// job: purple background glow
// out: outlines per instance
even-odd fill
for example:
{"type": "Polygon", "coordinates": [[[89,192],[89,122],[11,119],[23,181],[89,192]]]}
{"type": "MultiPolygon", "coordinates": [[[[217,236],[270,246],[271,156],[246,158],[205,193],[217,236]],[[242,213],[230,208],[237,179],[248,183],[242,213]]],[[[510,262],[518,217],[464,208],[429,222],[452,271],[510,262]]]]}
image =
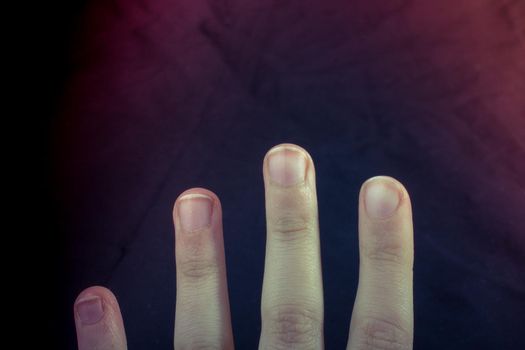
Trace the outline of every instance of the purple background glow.
{"type": "Polygon", "coordinates": [[[293,142],[305,147],[316,161],[325,292],[327,349],[344,347],[357,283],[357,191],[367,177],[383,174],[394,176],[405,184],[413,199],[416,235],[415,298],[415,349],[517,349],[524,345],[518,330],[525,291],[525,98],[525,2],[500,0],[458,1],[320,1],[174,0],[140,1],[90,1],[84,12],[70,52],[71,69],[55,129],[55,178],[65,239],[63,309],[59,325],[65,346],[75,344],[70,307],[77,293],[88,285],[103,284],[112,289],[120,301],[131,349],[171,348],[175,291],[171,207],[176,196],[189,187],[206,187],[218,194],[223,203],[225,239],[232,315],[237,349],[254,349],[258,341],[260,292],[264,253],[264,210],[261,166],[264,153],[276,143],[293,142]]]}

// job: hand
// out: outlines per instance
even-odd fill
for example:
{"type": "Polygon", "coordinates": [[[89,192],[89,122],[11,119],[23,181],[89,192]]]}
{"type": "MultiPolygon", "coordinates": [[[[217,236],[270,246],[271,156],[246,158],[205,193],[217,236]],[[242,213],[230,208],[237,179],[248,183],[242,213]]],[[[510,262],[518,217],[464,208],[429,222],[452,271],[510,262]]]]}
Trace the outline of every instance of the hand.
{"type": "MultiPolygon", "coordinates": [[[[315,173],[313,160],[305,150],[294,144],[282,144],[270,149],[263,162],[266,208],[267,239],[261,310],[262,324],[259,349],[323,349],[323,295],[315,173]]],[[[413,265],[413,230],[410,198],[402,184],[390,177],[378,176],[368,180],[362,185],[359,197],[359,240],[360,260],[359,283],[350,326],[348,349],[412,349],[413,323],[412,269],[413,265]]],[[[174,339],[174,349],[234,349],[230,315],[223,241],[221,202],[215,194],[203,188],[192,188],[182,193],[175,202],[173,213],[175,230],[176,282],[177,288],[174,339]]],[[[127,349],[124,327],[118,304],[113,294],[103,287],[89,287],[78,296],[74,309],[79,350],[127,349]]]]}

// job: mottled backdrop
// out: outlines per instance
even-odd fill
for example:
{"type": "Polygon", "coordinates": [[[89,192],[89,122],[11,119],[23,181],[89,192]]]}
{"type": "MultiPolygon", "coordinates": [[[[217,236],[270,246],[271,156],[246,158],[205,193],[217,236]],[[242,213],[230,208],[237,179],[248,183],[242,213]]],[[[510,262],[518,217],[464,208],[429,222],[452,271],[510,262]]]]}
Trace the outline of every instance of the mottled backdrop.
{"type": "Polygon", "coordinates": [[[256,349],[260,328],[259,310],[265,243],[262,160],[269,147],[282,142],[294,142],[308,149],[316,162],[325,296],[326,349],[344,349],[357,283],[358,262],[357,219],[358,191],[363,180],[375,175],[392,175],[404,183],[412,196],[415,225],[415,349],[524,349],[523,325],[525,301],[525,0],[453,0],[431,1],[391,0],[154,0],[89,1],[76,21],[65,57],[69,65],[53,128],[53,191],[58,204],[58,231],[61,236],[59,318],[51,328],[60,336],[60,347],[73,348],[75,343],[72,312],[74,297],[85,287],[99,283],[115,291],[122,308],[130,349],[169,349],[172,345],[175,299],[174,243],[171,210],[175,198],[185,189],[196,186],[209,188],[222,199],[228,276],[236,348],[256,349]]]}

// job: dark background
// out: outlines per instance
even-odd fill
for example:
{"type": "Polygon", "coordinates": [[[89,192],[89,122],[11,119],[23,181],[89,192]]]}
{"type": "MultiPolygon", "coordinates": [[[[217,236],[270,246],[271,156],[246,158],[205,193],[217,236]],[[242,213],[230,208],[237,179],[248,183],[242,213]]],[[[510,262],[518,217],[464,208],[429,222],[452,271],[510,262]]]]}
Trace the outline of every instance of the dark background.
{"type": "Polygon", "coordinates": [[[32,235],[37,263],[31,274],[47,281],[39,296],[46,301],[40,311],[57,316],[42,322],[44,342],[59,348],[75,348],[72,302],[83,288],[96,284],[111,288],[121,303],[130,349],[171,348],[175,291],[171,209],[174,199],[185,189],[199,185],[215,192],[222,200],[230,298],[237,349],[251,349],[257,346],[265,235],[261,159],[272,145],[289,141],[305,147],[314,158],[317,174],[325,298],[326,348],[344,349],[357,282],[357,193],[362,182],[373,175],[392,175],[404,183],[413,198],[415,234],[415,349],[521,349],[525,344],[522,333],[525,292],[524,264],[525,260],[525,162],[525,2],[504,0],[420,2],[400,1],[199,1],[166,0],[151,2],[131,1],[54,3],[44,7],[33,37],[38,75],[31,85],[38,94],[39,117],[33,117],[35,151],[30,163],[39,180],[30,182],[39,208],[25,224],[32,235]]]}

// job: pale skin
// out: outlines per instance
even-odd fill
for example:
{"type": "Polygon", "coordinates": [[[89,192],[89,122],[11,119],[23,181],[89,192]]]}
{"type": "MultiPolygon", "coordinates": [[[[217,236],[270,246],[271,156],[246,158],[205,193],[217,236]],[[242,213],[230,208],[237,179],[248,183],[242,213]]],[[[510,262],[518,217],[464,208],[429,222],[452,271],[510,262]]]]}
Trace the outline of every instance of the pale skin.
{"type": "MultiPolygon", "coordinates": [[[[313,160],[306,150],[295,144],[280,144],[269,150],[263,160],[267,237],[261,308],[262,324],[258,349],[323,349],[323,294],[315,171],[313,160]]],[[[410,198],[406,189],[399,181],[387,176],[375,176],[362,183],[359,196],[359,243],[360,259],[358,288],[351,319],[347,346],[348,350],[375,349],[412,349],[413,337],[413,230],[410,198]]],[[[176,200],[173,210],[175,237],[176,282],[177,287],[174,338],[174,349],[234,349],[234,343],[231,324],[224,251],[221,201],[213,192],[203,188],[192,188],[183,192],[176,200]]],[[[108,289],[96,286],[85,289],[78,297],[74,306],[74,312],[79,350],[127,350],[124,326],[116,298],[108,289]]]]}

